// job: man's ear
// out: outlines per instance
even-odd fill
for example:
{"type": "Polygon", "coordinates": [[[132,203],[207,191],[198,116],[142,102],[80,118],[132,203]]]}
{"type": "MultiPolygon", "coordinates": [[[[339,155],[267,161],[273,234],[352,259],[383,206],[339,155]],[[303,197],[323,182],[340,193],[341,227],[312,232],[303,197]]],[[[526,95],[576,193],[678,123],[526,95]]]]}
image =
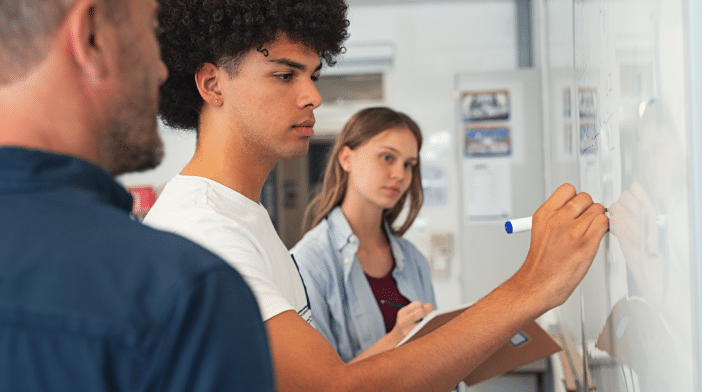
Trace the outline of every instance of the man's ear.
{"type": "Polygon", "coordinates": [[[348,172],[350,168],[351,160],[351,156],[353,152],[350,147],[349,147],[345,145],[340,149],[338,156],[338,160],[340,165],[345,172],[348,172]]]}
{"type": "Polygon", "coordinates": [[[78,0],[71,8],[65,22],[68,30],[70,45],[70,51],[77,67],[91,82],[99,82],[109,76],[117,66],[119,59],[119,34],[118,27],[107,17],[105,8],[99,1],[91,0],[78,0]]]}
{"type": "Polygon", "coordinates": [[[222,76],[224,70],[211,63],[204,63],[196,72],[194,76],[197,88],[204,101],[211,105],[217,106],[221,106],[223,102],[223,98],[218,85],[219,80],[222,76]]]}

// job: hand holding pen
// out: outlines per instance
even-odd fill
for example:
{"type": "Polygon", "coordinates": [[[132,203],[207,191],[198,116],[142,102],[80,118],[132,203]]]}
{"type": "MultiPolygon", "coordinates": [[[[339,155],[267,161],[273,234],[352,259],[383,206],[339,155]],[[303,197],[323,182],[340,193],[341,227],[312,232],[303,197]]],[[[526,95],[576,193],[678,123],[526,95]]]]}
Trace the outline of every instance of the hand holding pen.
{"type": "Polygon", "coordinates": [[[539,299],[525,302],[521,308],[538,315],[564,303],[584,277],[590,267],[604,235],[607,231],[609,221],[603,205],[593,202],[591,196],[584,192],[578,193],[571,184],[563,184],[536,211],[533,217],[533,226],[531,231],[529,251],[521,268],[502,285],[514,286],[510,290],[529,292],[538,287],[539,299]]]}
{"type": "MultiPolygon", "coordinates": [[[[505,222],[505,229],[507,234],[511,234],[526,231],[530,231],[532,226],[532,217],[526,217],[522,218],[515,219],[505,222]]],[[[605,213],[607,213],[609,209],[605,208],[605,213]]]]}
{"type": "Polygon", "coordinates": [[[382,304],[398,308],[397,320],[393,330],[397,330],[400,339],[404,338],[414,327],[417,324],[429,313],[434,310],[433,305],[429,303],[425,304],[419,301],[415,301],[405,306],[391,301],[381,300],[381,304],[382,304]]]}

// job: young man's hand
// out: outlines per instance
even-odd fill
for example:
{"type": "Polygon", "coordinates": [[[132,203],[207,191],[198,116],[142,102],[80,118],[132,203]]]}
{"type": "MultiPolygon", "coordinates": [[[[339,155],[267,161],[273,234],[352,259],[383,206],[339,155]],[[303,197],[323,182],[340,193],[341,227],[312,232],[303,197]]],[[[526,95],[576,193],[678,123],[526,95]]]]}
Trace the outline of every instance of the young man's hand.
{"type": "Polygon", "coordinates": [[[531,245],[525,262],[522,267],[512,279],[516,279],[522,290],[527,293],[539,292],[543,295],[544,312],[564,303],[586,274],[598,249],[600,241],[608,229],[608,219],[605,214],[605,209],[600,203],[595,203],[587,193],[577,193],[573,185],[565,184],[560,186],[534,214],[532,220],[531,245]]]}

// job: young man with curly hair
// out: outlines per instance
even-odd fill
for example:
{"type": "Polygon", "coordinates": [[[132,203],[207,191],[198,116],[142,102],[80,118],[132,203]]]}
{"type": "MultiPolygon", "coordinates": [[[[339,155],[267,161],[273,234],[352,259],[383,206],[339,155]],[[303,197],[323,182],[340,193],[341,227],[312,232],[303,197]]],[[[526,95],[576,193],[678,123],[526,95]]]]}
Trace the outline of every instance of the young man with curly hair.
{"type": "Polygon", "coordinates": [[[160,58],[155,32],[156,0],[1,0],[0,13],[0,391],[164,391],[275,390],[268,340],[254,296],[240,275],[224,261],[199,246],[176,235],[155,230],[131,219],[132,196],[112,177],[117,174],[155,167],[164,153],[156,125],[158,87],[168,73],[160,58]]]}
{"type": "Polygon", "coordinates": [[[358,390],[409,391],[450,390],[527,323],[566,300],[588,269],[608,225],[603,207],[569,185],[561,186],[535,213],[531,248],[521,269],[511,278],[445,326],[416,341],[360,361],[344,363],[333,348],[309,323],[309,310],[304,287],[296,267],[259,201],[264,182],[277,161],[306,153],[313,133],[314,111],[322,102],[314,83],[323,64],[332,65],[347,36],[346,4],[341,0],[209,0],[203,1],[161,0],[159,41],[170,76],[162,87],[161,114],[166,123],[177,128],[197,129],[197,148],[191,161],[166,187],[145,221],[190,238],[223,257],[244,275],[259,301],[269,338],[278,388],[283,391],[358,390]]]}

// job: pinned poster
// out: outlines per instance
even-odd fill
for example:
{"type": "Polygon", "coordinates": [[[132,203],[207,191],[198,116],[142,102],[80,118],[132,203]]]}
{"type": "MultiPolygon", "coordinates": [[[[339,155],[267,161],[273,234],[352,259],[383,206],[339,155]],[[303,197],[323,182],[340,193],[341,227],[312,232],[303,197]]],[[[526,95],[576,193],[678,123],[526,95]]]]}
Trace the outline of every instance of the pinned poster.
{"type": "Polygon", "coordinates": [[[506,126],[499,125],[485,126],[470,125],[465,128],[464,151],[464,194],[465,218],[472,221],[504,219],[512,214],[511,164],[510,160],[511,150],[510,129],[506,126]]]}

